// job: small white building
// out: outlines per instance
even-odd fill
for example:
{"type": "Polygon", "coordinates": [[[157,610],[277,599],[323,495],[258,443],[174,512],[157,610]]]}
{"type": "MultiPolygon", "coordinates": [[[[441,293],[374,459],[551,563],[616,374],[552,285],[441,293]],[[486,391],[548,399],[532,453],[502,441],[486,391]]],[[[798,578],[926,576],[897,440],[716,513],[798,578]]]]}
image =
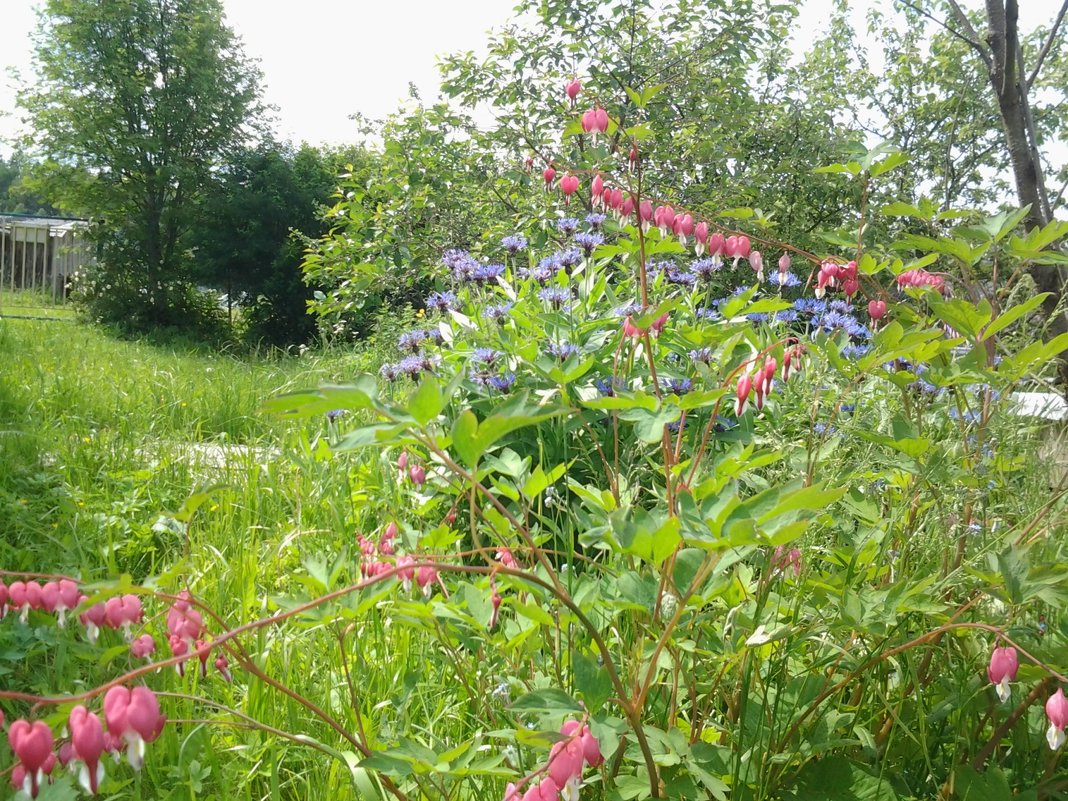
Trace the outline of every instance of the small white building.
{"type": "Polygon", "coordinates": [[[88,221],[81,219],[46,217],[6,213],[0,213],[0,292],[22,290],[45,292],[58,301],[66,297],[70,276],[91,260],[91,250],[85,236],[88,221]]]}

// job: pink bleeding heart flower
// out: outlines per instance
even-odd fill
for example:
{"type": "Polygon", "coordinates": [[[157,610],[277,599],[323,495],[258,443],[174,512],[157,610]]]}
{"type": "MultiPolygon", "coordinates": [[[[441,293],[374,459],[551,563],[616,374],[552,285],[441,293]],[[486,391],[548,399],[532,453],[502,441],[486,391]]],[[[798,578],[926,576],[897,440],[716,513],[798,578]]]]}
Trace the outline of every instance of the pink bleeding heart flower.
{"type": "Polygon", "coordinates": [[[27,596],[27,583],[18,580],[11,583],[8,588],[8,603],[11,608],[19,612],[19,619],[22,624],[27,622],[30,606],[27,596]]]}
{"type": "MultiPolygon", "coordinates": [[[[100,628],[105,625],[106,619],[106,609],[104,603],[99,603],[90,607],[80,615],[79,619],[85,627],[88,639],[91,644],[95,644],[98,637],[100,628]]],[[[82,596],[78,603],[83,603],[88,597],[82,596]]]]}
{"type": "Polygon", "coordinates": [[[153,742],[161,733],[166,721],[160,710],[155,694],[146,687],[140,686],[131,689],[121,686],[115,686],[108,691],[104,699],[104,713],[108,728],[111,734],[122,739],[127,745],[127,760],[135,770],[140,770],[144,762],[145,743],[153,742]]]}
{"type": "Polygon", "coordinates": [[[788,570],[792,570],[795,577],[800,576],[801,566],[801,559],[802,555],[800,550],[796,548],[792,548],[787,551],[784,546],[780,545],[775,548],[772,557],[772,564],[776,573],[784,573],[788,570]]]}
{"type": "Polygon", "coordinates": [[[1015,681],[1019,666],[1017,651],[1014,647],[995,647],[991,655],[987,671],[988,678],[995,686],[998,697],[1001,702],[1007,701],[1011,695],[1010,682],[1015,681]]]}
{"type": "Polygon", "coordinates": [[[657,207],[653,215],[653,220],[659,229],[662,236],[666,236],[673,230],[676,214],[674,210],[670,205],[657,207]]]}
{"type": "Polygon", "coordinates": [[[223,653],[215,659],[214,664],[215,668],[223,677],[225,681],[230,682],[233,680],[231,672],[229,670],[229,660],[223,653]]]}
{"type": "Polygon", "coordinates": [[[58,582],[51,581],[44,584],[41,588],[41,609],[50,614],[55,612],[59,601],[59,589],[58,582]]]}
{"type": "Polygon", "coordinates": [[[695,228],[695,224],[691,215],[687,213],[676,218],[674,222],[673,229],[681,244],[685,247],[688,241],[688,237],[692,236],[695,228]]]}
{"type": "Polygon", "coordinates": [[[409,477],[415,486],[422,487],[426,480],[426,473],[425,468],[421,465],[414,465],[409,468],[409,477]]]}
{"type": "Polygon", "coordinates": [[[398,470],[402,473],[407,469],[409,457],[406,451],[402,451],[400,455],[397,460],[397,466],[398,470]]]}
{"type": "Polygon", "coordinates": [[[788,253],[784,252],[780,257],[778,261],[778,269],[780,273],[784,273],[788,272],[791,266],[791,259],[788,253]]]}
{"type": "Polygon", "coordinates": [[[548,165],[543,171],[543,179],[545,183],[546,192],[551,191],[556,175],[555,169],[548,165]]]}
{"type": "Polygon", "coordinates": [[[438,577],[438,570],[432,566],[426,565],[422,565],[418,567],[416,575],[416,582],[422,591],[424,596],[429,597],[433,589],[433,586],[438,577]]]}
{"type": "Polygon", "coordinates": [[[551,777],[547,777],[540,782],[536,787],[537,793],[536,797],[538,801],[559,801],[559,796],[561,788],[551,777]]]}
{"type": "Polygon", "coordinates": [[[618,210],[618,215],[621,221],[628,218],[633,214],[635,206],[633,197],[628,194],[623,199],[618,210]]]}
{"type": "Polygon", "coordinates": [[[609,118],[606,110],[599,107],[593,107],[582,114],[581,123],[584,132],[592,134],[595,143],[599,134],[607,132],[609,125],[609,118]]]}
{"type": "Polygon", "coordinates": [[[508,783],[502,801],[522,801],[519,791],[514,783],[508,783]]]}
{"type": "Polygon", "coordinates": [[[751,380],[755,401],[755,405],[758,411],[762,410],[764,405],[765,395],[763,377],[763,368],[759,368],[753,374],[751,380]]]}
{"type": "Polygon", "coordinates": [[[632,170],[636,168],[640,159],[639,152],[636,145],[632,145],[628,155],[628,169],[632,170]]]}
{"type": "Polygon", "coordinates": [[[66,613],[78,606],[81,598],[78,584],[72,580],[68,579],[61,579],[58,583],[58,600],[54,607],[57,614],[57,623],[62,628],[65,624],[66,613]]]}
{"type": "Polygon", "coordinates": [[[406,591],[410,589],[415,576],[415,560],[409,555],[402,555],[396,559],[396,566],[398,569],[397,577],[401,580],[406,591]]]}
{"type": "Polygon", "coordinates": [[[2,581],[0,581],[0,620],[2,620],[5,615],[9,596],[9,590],[7,585],[2,581]]]}
{"type": "Polygon", "coordinates": [[[576,99],[580,93],[582,88],[580,81],[576,78],[567,83],[565,87],[565,93],[573,106],[576,100],[576,99]]]}
{"type": "Polygon", "coordinates": [[[705,251],[709,236],[708,224],[702,220],[695,226],[694,235],[696,243],[696,252],[699,258],[705,251]]]}
{"type": "Polygon", "coordinates": [[[669,319],[669,313],[665,313],[651,323],[650,329],[654,336],[659,336],[664,329],[669,319]]]}
{"type": "Polygon", "coordinates": [[[50,759],[54,760],[53,748],[54,738],[50,727],[42,721],[31,723],[21,719],[13,722],[8,731],[9,744],[23,771],[19,786],[32,797],[36,798],[43,775],[51,770],[47,767],[50,759]]]}
{"type": "Polygon", "coordinates": [[[723,234],[719,232],[714,232],[709,239],[708,249],[711,256],[719,258],[726,254],[726,239],[723,234]]]}
{"type": "Polygon", "coordinates": [[[887,305],[885,301],[879,300],[871,300],[868,305],[868,310],[870,318],[874,321],[877,321],[883,318],[887,312],[887,305]]]}
{"type": "Polygon", "coordinates": [[[859,290],[859,280],[856,278],[846,278],[842,283],[843,292],[848,299],[851,299],[859,290]]]}
{"type": "Polygon", "coordinates": [[[560,180],[559,185],[561,190],[565,196],[565,202],[569,204],[571,195],[577,191],[579,187],[579,180],[577,176],[570,175],[566,175],[560,180]]]}
{"type": "Polygon", "coordinates": [[[603,198],[602,198],[604,187],[603,180],[600,174],[596,174],[591,184],[591,201],[593,206],[596,207],[603,205],[603,198]]]}
{"type": "Polygon", "coordinates": [[[155,642],[151,635],[145,634],[134,639],[131,643],[131,653],[134,658],[139,659],[150,659],[155,650],[155,642]]]}
{"type": "Polygon", "coordinates": [[[639,204],[639,221],[643,232],[648,232],[654,217],[654,211],[650,200],[642,200],[639,204]]]}
{"type": "Polygon", "coordinates": [[[79,781],[88,793],[95,794],[106,773],[100,759],[105,749],[104,731],[99,716],[80,705],[73,708],[70,713],[68,727],[71,733],[71,742],[74,757],[82,763],[79,775],[79,781]]]}
{"type": "Polygon", "coordinates": [[[488,626],[489,630],[493,630],[495,628],[499,618],[499,611],[502,601],[502,597],[494,584],[491,597],[492,613],[488,626]]]}
{"type": "Polygon", "coordinates": [[[776,359],[769,356],[766,360],[761,374],[762,378],[762,394],[766,395],[770,393],[774,376],[778,366],[776,359]]]}
{"type": "Polygon", "coordinates": [[[1047,733],[1047,741],[1052,751],[1056,750],[1063,746],[1066,740],[1065,730],[1068,725],[1068,701],[1062,688],[1058,689],[1045,703],[1045,711],[1050,724],[1047,733]]]}
{"type": "Polygon", "coordinates": [[[735,413],[738,418],[744,414],[749,396],[752,388],[752,380],[748,373],[743,373],[740,377],[736,389],[735,413]]]}
{"type": "Polygon", "coordinates": [[[605,761],[599,745],[599,742],[587,726],[583,726],[580,735],[580,740],[582,747],[584,759],[589,766],[593,768],[597,768],[605,761]]]}
{"type": "Polygon", "coordinates": [[[551,748],[547,766],[548,777],[560,788],[564,787],[573,777],[581,777],[584,760],[582,746],[577,735],[569,739],[555,743],[551,748]]]}
{"type": "Polygon", "coordinates": [[[760,251],[753,251],[749,257],[749,261],[752,268],[756,274],[758,282],[762,282],[764,279],[762,255],[760,251]]]}
{"type": "Polygon", "coordinates": [[[627,316],[624,321],[622,328],[623,336],[629,338],[638,338],[644,335],[645,330],[638,327],[634,322],[632,316],[627,316]]]}

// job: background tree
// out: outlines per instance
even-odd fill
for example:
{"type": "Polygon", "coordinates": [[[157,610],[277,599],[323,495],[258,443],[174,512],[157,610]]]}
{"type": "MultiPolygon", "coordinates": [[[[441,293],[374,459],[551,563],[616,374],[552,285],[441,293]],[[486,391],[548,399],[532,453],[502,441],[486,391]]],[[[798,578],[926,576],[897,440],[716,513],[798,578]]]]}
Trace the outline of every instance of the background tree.
{"type": "Polygon", "coordinates": [[[31,167],[23,154],[17,152],[7,159],[0,157],[0,212],[28,214],[37,214],[47,216],[62,216],[62,211],[40,193],[29,174],[31,167]]]}
{"type": "Polygon", "coordinates": [[[240,42],[224,24],[220,0],[116,0],[104,4],[88,0],[49,0],[44,6],[36,43],[37,84],[20,94],[20,103],[28,112],[54,197],[98,221],[94,229],[103,262],[86,294],[95,315],[140,327],[187,324],[198,303],[190,282],[186,237],[195,218],[196,205],[214,169],[245,137],[259,110],[259,70],[242,52],[240,42]]]}
{"type": "Polygon", "coordinates": [[[344,164],[355,160],[351,152],[321,151],[306,144],[298,149],[269,140],[237,152],[219,172],[199,206],[200,222],[189,239],[194,248],[193,276],[198,283],[225,292],[232,310],[234,303],[240,308],[239,326],[249,341],[274,345],[305,343],[315,332],[315,321],[306,311],[314,288],[304,284],[300,268],[305,237],[319,237],[325,232],[324,205],[334,191],[344,164]]]}

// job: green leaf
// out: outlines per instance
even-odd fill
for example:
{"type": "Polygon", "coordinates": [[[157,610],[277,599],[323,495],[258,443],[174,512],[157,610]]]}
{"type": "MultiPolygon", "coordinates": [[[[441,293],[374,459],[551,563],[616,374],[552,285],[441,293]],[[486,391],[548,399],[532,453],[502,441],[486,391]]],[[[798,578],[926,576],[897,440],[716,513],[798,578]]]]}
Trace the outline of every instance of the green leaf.
{"type": "Polygon", "coordinates": [[[1010,325],[1017,320],[1033,312],[1050,294],[1044,293],[1032,297],[1021,303],[1001,313],[983,329],[980,339],[984,342],[1010,325]]]}
{"type": "Polygon", "coordinates": [[[907,153],[899,151],[891,154],[880,161],[873,163],[869,168],[869,174],[873,179],[892,170],[908,161],[909,157],[907,153]]]}
{"type": "Polygon", "coordinates": [[[612,695],[612,684],[607,671],[603,666],[599,666],[594,658],[585,654],[579,654],[575,657],[573,665],[575,684],[576,689],[580,692],[590,713],[595,713],[600,710],[612,695]]]}
{"type": "Polygon", "coordinates": [[[514,712],[538,711],[578,713],[582,711],[582,706],[569,694],[559,688],[545,688],[531,692],[516,699],[508,706],[514,712]]]}
{"type": "Polygon", "coordinates": [[[452,448],[466,466],[475,466],[482,452],[477,440],[478,420],[474,413],[468,409],[460,413],[454,423],[452,430],[452,448]]]}
{"type": "Polygon", "coordinates": [[[441,390],[438,379],[432,375],[427,375],[409,398],[407,412],[423,427],[438,416],[442,411],[447,400],[441,390]]]}

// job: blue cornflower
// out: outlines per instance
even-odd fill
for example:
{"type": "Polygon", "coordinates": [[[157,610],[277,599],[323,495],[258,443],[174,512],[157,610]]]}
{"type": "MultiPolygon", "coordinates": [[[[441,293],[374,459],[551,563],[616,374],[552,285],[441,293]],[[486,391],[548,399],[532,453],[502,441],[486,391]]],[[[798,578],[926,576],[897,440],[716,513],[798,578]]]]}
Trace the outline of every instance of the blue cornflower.
{"type": "Polygon", "coordinates": [[[827,309],[827,302],[823,300],[810,298],[799,298],[793,302],[794,309],[800,313],[806,313],[816,315],[824,313],[827,309]]]}
{"type": "Polygon", "coordinates": [[[527,277],[532,278],[542,284],[546,283],[558,273],[562,266],[559,260],[559,254],[553,254],[553,255],[543,258],[536,267],[528,269],[521,269],[519,274],[523,277],[527,277]]]}
{"type": "Polygon", "coordinates": [[[845,314],[852,314],[854,310],[854,306],[847,301],[840,299],[833,299],[828,304],[828,309],[845,314]]]}
{"type": "Polygon", "coordinates": [[[438,328],[428,328],[424,333],[427,340],[439,345],[444,343],[444,336],[438,328]]]}
{"type": "Polygon", "coordinates": [[[766,322],[769,318],[769,314],[764,312],[754,312],[746,315],[747,320],[751,322],[760,323],[766,322]]]}
{"type": "Polygon", "coordinates": [[[427,338],[427,333],[422,330],[414,330],[403,333],[398,340],[398,348],[403,351],[416,352],[422,348],[424,343],[427,338]]]}
{"type": "Polygon", "coordinates": [[[616,307],[613,311],[614,316],[623,318],[640,314],[642,308],[640,304],[636,302],[633,302],[616,307]]]}
{"type": "Polygon", "coordinates": [[[564,342],[559,343],[551,343],[547,348],[547,353],[560,361],[564,361],[572,355],[578,352],[578,348],[574,345],[564,342]]]}
{"type": "Polygon", "coordinates": [[[499,324],[508,318],[513,305],[510,301],[502,303],[488,306],[483,309],[482,316],[499,324]]]}
{"type": "Polygon", "coordinates": [[[620,379],[616,377],[610,377],[605,379],[597,378],[593,382],[600,395],[607,397],[615,397],[618,390],[625,388],[625,383],[620,379]]]}
{"type": "Polygon", "coordinates": [[[801,282],[797,276],[791,272],[780,273],[776,272],[770,275],[769,282],[784,288],[790,288],[799,286],[801,282]]]}
{"type": "Polygon", "coordinates": [[[392,363],[384,363],[379,370],[379,375],[384,379],[391,382],[397,379],[399,375],[399,365],[392,363]]]}
{"type": "Polygon", "coordinates": [[[713,355],[712,349],[708,347],[692,350],[689,353],[689,358],[696,363],[702,363],[706,365],[710,365],[713,355]]]}
{"type": "Polygon", "coordinates": [[[557,220],[556,225],[557,229],[562,233],[566,235],[571,235],[577,230],[578,224],[578,220],[574,218],[562,218],[557,220]]]}
{"type": "Polygon", "coordinates": [[[560,266],[564,268],[570,268],[580,263],[582,256],[580,251],[576,248],[571,248],[567,250],[558,252],[555,256],[560,266]]]}
{"type": "Polygon", "coordinates": [[[669,283],[677,284],[691,288],[695,286],[697,282],[697,276],[693,273],[680,271],[675,269],[669,269],[666,273],[666,278],[669,283]]]}
{"type": "Polygon", "coordinates": [[[595,231],[600,229],[606,219],[606,215],[599,213],[591,213],[587,215],[586,220],[587,224],[595,231]]]}
{"type": "Polygon", "coordinates": [[[693,388],[693,380],[689,378],[676,378],[672,379],[667,379],[663,381],[664,387],[675,395],[680,396],[690,392],[693,388]]]}
{"type": "Polygon", "coordinates": [[[857,360],[868,354],[872,348],[866,344],[848,344],[841,349],[840,354],[843,358],[857,360]]]}
{"type": "Polygon", "coordinates": [[[508,392],[513,386],[516,380],[516,376],[514,372],[509,372],[493,376],[488,379],[488,383],[490,387],[499,392],[504,393],[508,392]]]}
{"type": "Polygon", "coordinates": [[[842,403],[839,408],[841,413],[845,415],[852,415],[855,410],[855,404],[842,403]]]}
{"type": "Polygon", "coordinates": [[[460,264],[465,260],[470,258],[469,254],[466,250],[460,249],[451,249],[445,251],[442,256],[442,261],[451,271],[455,271],[460,264]]]}
{"type": "Polygon", "coordinates": [[[646,267],[647,277],[652,278],[662,272],[676,270],[678,269],[674,262],[668,261],[649,262],[646,267]]]}
{"type": "Polygon", "coordinates": [[[501,241],[501,245],[507,250],[509,254],[514,255],[527,247],[528,241],[524,236],[516,234],[504,237],[501,241]]]}
{"type": "Polygon", "coordinates": [[[718,272],[723,266],[722,261],[717,257],[704,258],[694,262],[690,268],[693,273],[702,280],[710,280],[716,272],[718,272]]]}
{"type": "Polygon", "coordinates": [[[334,409],[326,412],[326,416],[329,422],[333,423],[346,413],[346,409],[334,409]]]}
{"type": "Polygon", "coordinates": [[[698,319],[703,319],[711,321],[717,321],[723,319],[718,309],[719,308],[703,308],[695,310],[695,314],[698,319]]]}
{"type": "Polygon", "coordinates": [[[950,418],[955,420],[962,419],[966,423],[973,423],[978,422],[981,418],[981,414],[979,411],[971,410],[964,410],[963,416],[956,407],[951,407],[948,412],[950,418]]]}
{"type": "Polygon", "coordinates": [[[798,312],[793,309],[787,309],[785,310],[781,310],[774,313],[774,322],[789,323],[796,321],[798,317],[798,312]]]}
{"type": "Polygon", "coordinates": [[[581,247],[587,257],[591,254],[594,249],[604,243],[604,235],[597,233],[590,233],[580,232],[575,235],[574,239],[575,243],[581,247]]]}
{"type": "Polygon", "coordinates": [[[482,347],[475,350],[472,355],[473,361],[482,364],[493,365],[505,355],[503,353],[492,348],[482,347]]]}
{"type": "Polygon", "coordinates": [[[547,287],[540,290],[538,293],[539,298],[548,303],[555,309],[562,309],[571,299],[571,290],[561,287],[547,287]]]}
{"type": "Polygon", "coordinates": [[[396,365],[398,373],[406,375],[413,378],[417,377],[423,370],[423,354],[415,354],[404,358],[396,365]]]}
{"type": "Polygon", "coordinates": [[[488,265],[479,265],[470,273],[470,279],[479,283],[488,283],[495,282],[498,277],[504,274],[506,267],[502,264],[490,264],[488,265]]]}
{"type": "Polygon", "coordinates": [[[838,330],[846,331],[852,335],[858,328],[863,328],[856,319],[849,315],[838,311],[830,310],[821,315],[816,322],[818,328],[830,332],[838,330]]]}
{"type": "Polygon", "coordinates": [[[443,313],[449,310],[458,310],[460,307],[455,294],[450,290],[445,292],[432,292],[426,299],[425,304],[428,311],[438,311],[443,313]]]}
{"type": "Polygon", "coordinates": [[[813,427],[814,433],[819,436],[832,435],[837,431],[836,427],[832,425],[830,426],[822,422],[816,422],[813,427]]]}
{"type": "Polygon", "coordinates": [[[675,421],[667,423],[666,427],[669,431],[673,433],[677,433],[681,430],[684,430],[687,421],[680,419],[675,421]]]}
{"type": "Polygon", "coordinates": [[[716,418],[713,429],[716,433],[723,433],[737,427],[737,420],[727,418],[717,415],[716,418]]]}

